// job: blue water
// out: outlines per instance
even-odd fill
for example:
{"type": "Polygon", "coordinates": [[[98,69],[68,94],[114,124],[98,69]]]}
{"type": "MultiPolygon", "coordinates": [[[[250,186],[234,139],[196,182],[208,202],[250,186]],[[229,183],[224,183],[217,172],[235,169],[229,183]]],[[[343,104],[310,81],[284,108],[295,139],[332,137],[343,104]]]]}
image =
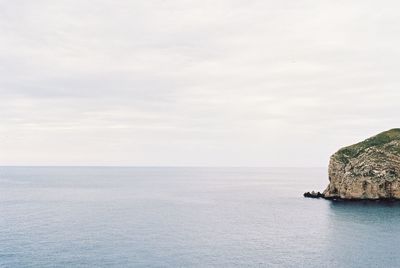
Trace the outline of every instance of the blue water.
{"type": "Polygon", "coordinates": [[[302,198],[302,192],[310,190],[321,190],[327,185],[326,169],[210,168],[104,168],[62,167],[56,168],[0,167],[0,267],[396,267],[400,262],[399,246],[400,236],[400,205],[396,203],[376,203],[364,202],[348,203],[302,198]]]}

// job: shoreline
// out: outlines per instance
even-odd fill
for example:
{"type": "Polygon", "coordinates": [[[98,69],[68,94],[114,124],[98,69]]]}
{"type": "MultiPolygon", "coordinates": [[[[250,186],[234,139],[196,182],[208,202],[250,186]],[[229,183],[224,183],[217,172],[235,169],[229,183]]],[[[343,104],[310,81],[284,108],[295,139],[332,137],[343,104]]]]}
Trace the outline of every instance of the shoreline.
{"type": "Polygon", "coordinates": [[[312,191],[313,192],[305,192],[303,195],[304,198],[321,199],[319,198],[332,201],[355,202],[365,201],[378,202],[400,202],[400,198],[374,198],[376,199],[368,198],[344,198],[336,196],[334,197],[325,197],[325,195],[324,194],[320,192],[316,192],[312,191]]]}

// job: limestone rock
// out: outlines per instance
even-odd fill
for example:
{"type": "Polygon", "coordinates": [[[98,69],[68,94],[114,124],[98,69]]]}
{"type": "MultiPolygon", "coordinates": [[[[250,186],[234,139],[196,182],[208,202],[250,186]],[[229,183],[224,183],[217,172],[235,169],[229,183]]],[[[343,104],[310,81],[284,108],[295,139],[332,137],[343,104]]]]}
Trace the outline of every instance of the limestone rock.
{"type": "Polygon", "coordinates": [[[329,167],[329,178],[330,182],[323,194],[325,198],[358,199],[400,199],[400,129],[392,129],[354,145],[343,148],[331,156],[329,167]]]}

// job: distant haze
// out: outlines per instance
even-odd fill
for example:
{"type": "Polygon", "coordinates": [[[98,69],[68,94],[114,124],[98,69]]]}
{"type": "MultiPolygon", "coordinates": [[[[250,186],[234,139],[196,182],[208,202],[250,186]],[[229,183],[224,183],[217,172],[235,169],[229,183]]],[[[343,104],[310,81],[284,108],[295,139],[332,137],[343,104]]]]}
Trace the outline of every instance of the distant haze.
{"type": "Polygon", "coordinates": [[[326,166],[330,155],[338,148],[361,140],[379,132],[399,126],[400,104],[400,4],[396,1],[271,1],[259,0],[139,1],[16,0],[0,2],[0,165],[103,165],[170,166],[326,166]]]}

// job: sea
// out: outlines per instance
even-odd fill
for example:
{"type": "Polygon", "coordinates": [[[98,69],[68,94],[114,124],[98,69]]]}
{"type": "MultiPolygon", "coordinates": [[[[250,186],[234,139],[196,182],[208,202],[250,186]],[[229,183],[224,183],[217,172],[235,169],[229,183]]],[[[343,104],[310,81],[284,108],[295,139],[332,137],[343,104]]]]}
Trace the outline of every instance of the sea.
{"type": "Polygon", "coordinates": [[[313,190],[323,190],[328,183],[327,168],[216,168],[194,167],[0,167],[0,267],[400,267],[400,204],[395,202],[346,202],[303,198],[303,192],[313,190]]]}

